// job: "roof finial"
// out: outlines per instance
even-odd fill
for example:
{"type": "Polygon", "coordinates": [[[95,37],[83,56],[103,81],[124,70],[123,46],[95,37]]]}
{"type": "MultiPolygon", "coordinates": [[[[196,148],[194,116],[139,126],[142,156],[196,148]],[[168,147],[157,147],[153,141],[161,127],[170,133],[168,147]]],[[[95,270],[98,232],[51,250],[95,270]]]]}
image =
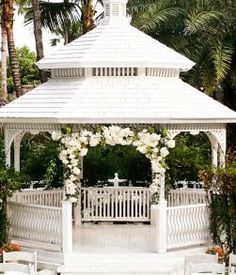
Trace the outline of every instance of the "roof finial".
{"type": "Polygon", "coordinates": [[[122,18],[120,17],[126,18],[126,5],[128,0],[103,0],[104,6],[104,15],[105,19],[118,18],[122,18]]]}

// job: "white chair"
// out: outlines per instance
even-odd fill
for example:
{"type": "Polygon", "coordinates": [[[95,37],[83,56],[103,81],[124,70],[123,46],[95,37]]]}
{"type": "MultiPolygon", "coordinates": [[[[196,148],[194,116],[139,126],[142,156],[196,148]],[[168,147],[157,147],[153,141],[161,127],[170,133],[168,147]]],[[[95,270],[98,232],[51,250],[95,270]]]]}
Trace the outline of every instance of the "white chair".
{"type": "Polygon", "coordinates": [[[236,274],[236,254],[232,254],[232,252],[229,256],[229,275],[231,275],[236,274]]]}
{"type": "Polygon", "coordinates": [[[216,275],[218,274],[225,275],[225,263],[221,264],[215,263],[202,263],[194,264],[190,263],[189,268],[189,274],[202,274],[204,275],[209,274],[216,275]]]}
{"type": "Polygon", "coordinates": [[[34,270],[34,273],[37,274],[37,252],[31,252],[33,253],[27,252],[23,252],[19,251],[13,252],[7,252],[3,251],[3,263],[20,262],[18,263],[25,264],[31,264],[34,270]]]}
{"type": "Polygon", "coordinates": [[[0,273],[11,275],[30,275],[35,275],[34,270],[31,264],[28,265],[15,263],[0,263],[0,273]]]}
{"type": "Polygon", "coordinates": [[[189,265],[192,264],[209,263],[218,263],[218,255],[204,254],[200,254],[202,255],[193,255],[185,256],[184,267],[184,273],[185,275],[189,275],[189,265]]]}

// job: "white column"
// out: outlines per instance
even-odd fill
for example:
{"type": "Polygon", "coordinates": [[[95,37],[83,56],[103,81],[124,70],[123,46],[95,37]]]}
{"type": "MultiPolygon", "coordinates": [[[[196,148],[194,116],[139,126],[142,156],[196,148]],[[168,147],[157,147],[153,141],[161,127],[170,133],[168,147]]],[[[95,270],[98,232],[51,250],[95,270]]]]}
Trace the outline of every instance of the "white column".
{"type": "Polygon", "coordinates": [[[218,165],[218,143],[214,144],[211,145],[212,157],[212,165],[213,167],[217,167],[218,165]]]}
{"type": "Polygon", "coordinates": [[[11,145],[10,138],[8,134],[8,130],[6,129],[5,128],[4,135],[4,146],[5,156],[6,166],[9,167],[11,166],[11,145]]]}
{"type": "Polygon", "coordinates": [[[73,234],[72,229],[72,203],[67,201],[63,201],[65,202],[62,202],[62,243],[62,249],[64,254],[67,253],[72,253],[73,234]]]}
{"type": "MultiPolygon", "coordinates": [[[[74,224],[76,225],[80,225],[81,223],[81,182],[79,187],[80,189],[80,195],[78,199],[77,205],[74,208],[74,224]]],[[[80,175],[80,179],[83,179],[83,157],[80,157],[80,162],[81,168],[80,166],[81,171],[80,175]]]]}
{"type": "Polygon", "coordinates": [[[16,171],[20,171],[20,147],[21,139],[17,138],[15,138],[14,141],[14,168],[16,171]]]}
{"type": "Polygon", "coordinates": [[[165,175],[161,176],[160,178],[159,201],[158,205],[152,205],[151,209],[151,214],[156,216],[152,217],[153,222],[155,227],[156,243],[156,251],[159,253],[166,253],[167,249],[167,202],[165,198],[165,175]]]}
{"type": "Polygon", "coordinates": [[[167,201],[165,200],[161,200],[163,201],[159,201],[159,203],[156,208],[156,249],[157,253],[166,253],[167,251],[167,201]]]}
{"type": "Polygon", "coordinates": [[[224,167],[225,165],[225,154],[220,148],[219,153],[219,163],[220,167],[224,167]]]}

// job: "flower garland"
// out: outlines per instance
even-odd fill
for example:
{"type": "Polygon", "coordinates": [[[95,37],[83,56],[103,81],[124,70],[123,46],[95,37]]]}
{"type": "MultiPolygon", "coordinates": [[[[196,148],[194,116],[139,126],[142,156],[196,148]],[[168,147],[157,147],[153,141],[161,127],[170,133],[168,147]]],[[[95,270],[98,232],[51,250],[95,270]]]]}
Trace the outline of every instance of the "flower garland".
{"type": "Polygon", "coordinates": [[[89,147],[94,147],[100,144],[105,144],[113,146],[118,145],[134,145],[138,151],[146,156],[151,162],[153,176],[153,180],[150,186],[150,190],[152,198],[152,203],[158,203],[158,193],[160,177],[164,175],[166,168],[165,158],[169,153],[169,149],[175,147],[175,141],[169,138],[167,130],[162,130],[156,133],[154,128],[147,129],[137,132],[128,128],[122,128],[114,125],[112,126],[105,126],[92,130],[81,129],[79,132],[73,132],[71,128],[67,128],[60,131],[54,131],[51,138],[55,141],[59,141],[61,145],[61,149],[59,157],[65,168],[65,188],[66,198],[72,202],[76,202],[80,192],[80,182],[81,164],[80,162],[81,158],[87,155],[89,147]]]}

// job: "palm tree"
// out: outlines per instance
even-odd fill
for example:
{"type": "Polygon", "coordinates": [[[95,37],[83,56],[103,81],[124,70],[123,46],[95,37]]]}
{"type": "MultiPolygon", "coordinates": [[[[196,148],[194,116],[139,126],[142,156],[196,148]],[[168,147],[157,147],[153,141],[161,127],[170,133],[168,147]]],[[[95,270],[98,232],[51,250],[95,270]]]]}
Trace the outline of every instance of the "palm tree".
{"type": "Polygon", "coordinates": [[[187,81],[198,88],[202,89],[207,93],[212,93],[224,85],[225,82],[231,73],[232,66],[235,53],[235,28],[235,17],[236,13],[234,1],[229,0],[221,1],[211,0],[205,1],[201,0],[197,1],[183,0],[178,1],[168,0],[129,0],[129,13],[133,16],[132,23],[137,27],[190,58],[196,62],[196,66],[187,74],[183,76],[187,81]]]}
{"type": "Polygon", "coordinates": [[[14,14],[14,9],[13,4],[14,6],[14,1],[12,0],[3,0],[2,5],[2,18],[4,26],[6,31],[8,44],[8,48],[9,56],[11,67],[16,95],[18,98],[21,94],[21,81],[18,62],[17,61],[15,45],[14,38],[13,30],[14,14]]]}
{"type": "MultiPolygon", "coordinates": [[[[39,0],[32,0],[33,13],[34,29],[35,40],[37,56],[37,60],[39,60],[43,58],[44,56],[43,46],[41,20],[41,14],[39,0]]],[[[42,82],[46,82],[47,80],[47,72],[43,71],[40,72],[42,82]]]]}
{"type": "Polygon", "coordinates": [[[7,102],[7,95],[8,97],[7,88],[7,34],[5,29],[4,22],[5,21],[1,20],[1,85],[0,98],[1,102],[0,103],[1,107],[5,103],[7,102]]]}

